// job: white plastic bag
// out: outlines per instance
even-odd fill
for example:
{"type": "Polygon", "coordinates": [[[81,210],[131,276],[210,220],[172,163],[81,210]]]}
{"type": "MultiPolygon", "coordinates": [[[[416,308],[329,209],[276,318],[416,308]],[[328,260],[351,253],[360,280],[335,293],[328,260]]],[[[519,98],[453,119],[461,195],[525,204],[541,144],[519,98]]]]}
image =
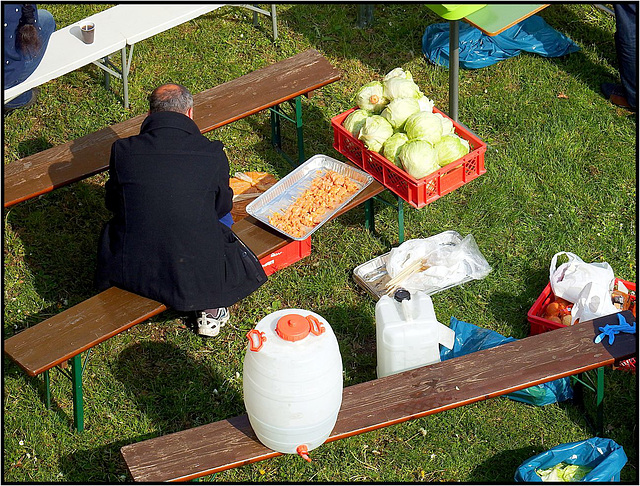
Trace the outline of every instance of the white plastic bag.
{"type": "Polygon", "coordinates": [[[439,290],[474,279],[481,279],[487,276],[492,269],[480,251],[471,233],[464,238],[455,231],[446,231],[425,239],[412,239],[391,250],[386,263],[386,271],[392,279],[397,276],[405,269],[421,261],[425,265],[402,280],[401,286],[411,292],[423,291],[428,294],[434,293],[439,290]]]}
{"type": "Polygon", "coordinates": [[[555,296],[562,298],[572,303],[576,303],[580,294],[588,283],[594,283],[599,287],[605,287],[609,289],[609,295],[613,288],[615,277],[611,266],[606,262],[600,263],[596,262],[588,264],[583,261],[580,257],[570,252],[558,252],[552,259],[550,267],[550,285],[555,296]],[[569,260],[556,268],[557,260],[560,255],[566,255],[569,260]]]}
{"type": "Polygon", "coordinates": [[[573,324],[582,322],[599,317],[616,313],[619,311],[612,302],[611,295],[611,289],[607,286],[602,285],[595,282],[589,282],[580,293],[578,298],[571,311],[571,323],[573,324]]]}

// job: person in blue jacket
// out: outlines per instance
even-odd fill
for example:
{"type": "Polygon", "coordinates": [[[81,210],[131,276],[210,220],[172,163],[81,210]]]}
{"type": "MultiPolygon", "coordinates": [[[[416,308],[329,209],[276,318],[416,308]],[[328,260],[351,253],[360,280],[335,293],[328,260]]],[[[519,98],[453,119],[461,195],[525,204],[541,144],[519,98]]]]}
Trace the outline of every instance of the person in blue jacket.
{"type": "Polygon", "coordinates": [[[633,112],[637,112],[637,80],[638,76],[637,65],[637,3],[617,3],[613,5],[616,21],[615,45],[618,61],[621,84],[609,83],[603,83],[601,87],[603,94],[614,104],[628,109],[633,112]]]}
{"type": "MultiPolygon", "coordinates": [[[[56,30],[56,23],[51,13],[46,10],[38,9],[36,4],[19,4],[3,3],[3,89],[8,89],[26,80],[35,70],[41,62],[51,35],[56,30]]],[[[31,106],[37,99],[38,89],[32,89],[7,102],[4,106],[4,113],[19,108],[31,106]]]]}

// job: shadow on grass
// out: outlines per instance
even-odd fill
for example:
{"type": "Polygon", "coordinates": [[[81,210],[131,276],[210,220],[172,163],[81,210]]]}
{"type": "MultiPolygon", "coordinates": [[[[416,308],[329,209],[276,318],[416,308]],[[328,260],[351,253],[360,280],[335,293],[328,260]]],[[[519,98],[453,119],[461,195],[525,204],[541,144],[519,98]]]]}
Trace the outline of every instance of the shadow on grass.
{"type": "Polygon", "coordinates": [[[113,365],[113,374],[127,389],[141,414],[145,415],[158,429],[163,434],[179,431],[215,421],[244,412],[244,403],[242,397],[226,385],[225,379],[208,366],[194,359],[183,350],[170,343],[146,341],[133,344],[120,353],[113,365]]]}
{"type": "Polygon", "coordinates": [[[507,484],[513,483],[516,470],[525,460],[542,452],[545,450],[538,446],[531,446],[513,450],[503,451],[488,458],[473,469],[469,476],[469,480],[473,483],[487,483],[489,482],[507,484]]]}
{"type": "Polygon", "coordinates": [[[112,365],[113,376],[125,386],[137,409],[137,414],[147,418],[155,432],[140,435],[130,432],[129,437],[100,447],[75,452],[61,458],[61,468],[65,475],[65,481],[85,483],[95,481],[124,481],[123,475],[130,481],[126,465],[119,451],[123,446],[156,437],[188,429],[244,413],[244,404],[241,396],[226,386],[224,379],[208,366],[194,359],[175,345],[164,342],[136,342],[122,351],[112,365]]]}
{"type": "Polygon", "coordinates": [[[131,443],[152,438],[155,434],[148,434],[138,437],[134,440],[126,439],[106,444],[98,447],[77,451],[60,457],[60,469],[64,475],[64,482],[81,484],[100,483],[113,484],[131,481],[125,462],[120,453],[122,447],[131,443]]]}

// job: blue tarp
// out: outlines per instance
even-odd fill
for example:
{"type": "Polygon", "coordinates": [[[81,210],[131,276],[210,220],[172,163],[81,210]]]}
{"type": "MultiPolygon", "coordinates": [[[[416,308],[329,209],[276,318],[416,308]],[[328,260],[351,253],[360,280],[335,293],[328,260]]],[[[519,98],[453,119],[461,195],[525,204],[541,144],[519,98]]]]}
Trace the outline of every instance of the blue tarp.
{"type": "MultiPolygon", "coordinates": [[[[494,36],[489,36],[465,22],[459,22],[459,66],[468,69],[474,69],[481,68],[518,55],[522,51],[536,53],[545,57],[558,57],[578,51],[579,47],[569,38],[550,27],[541,17],[534,15],[502,32],[494,36]]],[[[422,51],[431,63],[449,67],[449,22],[429,25],[426,29],[422,39],[422,51]]]]}
{"type": "Polygon", "coordinates": [[[586,440],[559,445],[555,447],[528,459],[517,469],[514,478],[515,482],[542,482],[541,478],[537,475],[536,470],[543,470],[553,467],[562,462],[572,464],[586,466],[593,469],[579,482],[620,482],[620,473],[628,459],[622,447],[610,439],[594,437],[586,440]]]}
{"type": "MultiPolygon", "coordinates": [[[[450,350],[442,346],[440,356],[442,361],[500,345],[509,342],[516,340],[512,337],[505,337],[494,331],[482,328],[455,318],[451,316],[450,327],[455,333],[454,347],[450,350]]],[[[564,401],[572,398],[574,394],[568,377],[529,387],[506,395],[508,398],[538,406],[564,401]]]]}

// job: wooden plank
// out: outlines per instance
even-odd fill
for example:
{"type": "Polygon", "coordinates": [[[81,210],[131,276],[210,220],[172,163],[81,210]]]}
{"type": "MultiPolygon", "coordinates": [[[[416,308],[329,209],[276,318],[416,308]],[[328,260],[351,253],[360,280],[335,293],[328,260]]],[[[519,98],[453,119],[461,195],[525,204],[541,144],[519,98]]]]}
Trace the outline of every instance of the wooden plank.
{"type": "MultiPolygon", "coordinates": [[[[322,87],[340,79],[341,73],[335,68],[316,50],[311,49],[200,93],[194,95],[194,120],[200,129],[204,133],[322,87]]],[[[62,145],[51,148],[4,166],[4,207],[8,207],[93,175],[108,169],[111,145],[118,139],[138,134],[146,113],[98,131],[62,145]]]]}
{"type": "Polygon", "coordinates": [[[89,299],[9,338],[4,341],[4,352],[31,376],[35,376],[106,340],[130,327],[166,310],[166,306],[155,301],[113,287],[89,299]]]}
{"type": "Polygon", "coordinates": [[[519,3],[517,4],[490,4],[464,17],[465,21],[477,28],[487,35],[492,36],[499,34],[519,22],[526,19],[549,6],[549,4],[529,4],[519,3]]]}
{"type": "MultiPolygon", "coordinates": [[[[529,337],[494,348],[345,388],[341,407],[336,424],[327,442],[336,440],[498,396],[539,384],[611,364],[636,354],[637,335],[617,335],[613,346],[607,340],[595,345],[594,338],[599,334],[598,327],[608,323],[618,323],[614,315],[529,337]]],[[[218,422],[124,446],[121,453],[134,480],[148,482],[188,480],[281,455],[264,446],[257,439],[245,414],[218,422]]],[[[629,322],[634,320],[632,314],[627,311],[622,313],[629,322]]]]}
{"type": "Polygon", "coordinates": [[[194,101],[198,106],[198,116],[201,120],[198,124],[202,131],[206,132],[269,108],[337,81],[341,78],[341,73],[334,67],[316,50],[312,49],[257,70],[249,74],[200,93],[194,96],[194,101]]]}

